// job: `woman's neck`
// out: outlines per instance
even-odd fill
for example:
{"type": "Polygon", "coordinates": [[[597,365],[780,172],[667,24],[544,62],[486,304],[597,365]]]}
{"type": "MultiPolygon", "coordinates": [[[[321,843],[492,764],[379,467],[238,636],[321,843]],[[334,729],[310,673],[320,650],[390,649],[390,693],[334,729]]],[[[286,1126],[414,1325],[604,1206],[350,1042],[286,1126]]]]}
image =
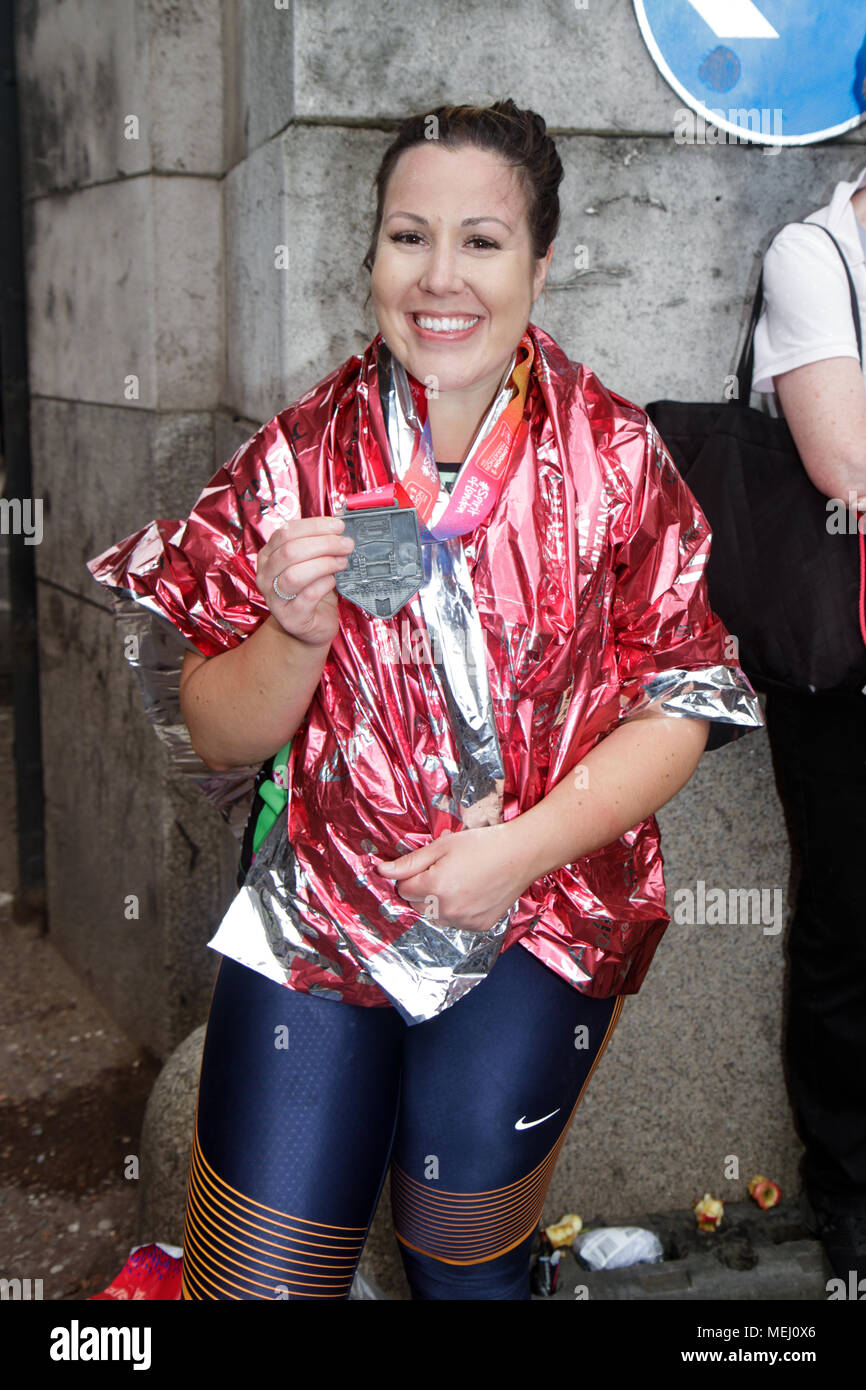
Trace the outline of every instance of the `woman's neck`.
{"type": "Polygon", "coordinates": [[[498,393],[501,383],[499,378],[491,395],[489,383],[473,391],[451,391],[430,399],[428,405],[428,415],[435,458],[442,462],[463,462],[477,431],[498,393]]]}

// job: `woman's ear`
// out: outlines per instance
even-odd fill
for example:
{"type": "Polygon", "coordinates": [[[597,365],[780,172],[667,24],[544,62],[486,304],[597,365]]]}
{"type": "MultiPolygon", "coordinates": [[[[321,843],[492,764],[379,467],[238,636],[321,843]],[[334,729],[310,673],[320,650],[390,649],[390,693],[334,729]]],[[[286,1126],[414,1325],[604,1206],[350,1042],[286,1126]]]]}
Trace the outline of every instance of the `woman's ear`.
{"type": "Polygon", "coordinates": [[[536,266],[533,285],[533,303],[536,302],[545,286],[546,281],[555,247],[555,242],[552,241],[544,257],[536,261],[536,266]]]}

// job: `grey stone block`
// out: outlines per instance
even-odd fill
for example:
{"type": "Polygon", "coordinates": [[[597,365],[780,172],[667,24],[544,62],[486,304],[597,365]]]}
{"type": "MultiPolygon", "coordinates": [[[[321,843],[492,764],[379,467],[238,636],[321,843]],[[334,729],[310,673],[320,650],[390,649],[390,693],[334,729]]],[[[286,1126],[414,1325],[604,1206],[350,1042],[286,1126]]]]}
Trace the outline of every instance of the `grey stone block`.
{"type": "Polygon", "coordinates": [[[373,211],[372,178],[387,141],[379,132],[295,127],[253,153],[226,178],[227,318],[227,397],[236,412],[262,423],[293,401],[353,353],[362,350],[376,331],[375,319],[362,308],[369,281],[361,266],[373,211]],[[277,268],[278,248],[286,248],[288,269],[277,268]]]}
{"type": "MultiPolygon", "coordinates": [[[[785,1198],[779,1206],[763,1213],[753,1202],[726,1204],[722,1223],[715,1233],[700,1233],[692,1210],[642,1215],[622,1223],[652,1231],[661,1240],[665,1258],[659,1263],[642,1263],[615,1270],[588,1270],[567,1247],[562,1253],[554,1301],[608,1301],[631,1300],[654,1301],[810,1301],[827,1299],[827,1279],[833,1275],[822,1248],[807,1227],[797,1204],[785,1198]]],[[[592,1221],[592,1227],[618,1223],[592,1221]]]]}
{"type": "Polygon", "coordinates": [[[80,595],[86,602],[110,606],[110,593],[92,579],[86,561],[149,523],[153,518],[184,518],[214,470],[213,420],[209,413],[157,414],[125,407],[112,408],[37,398],[31,405],[31,443],[34,495],[43,502],[43,539],[36,552],[38,578],[80,595]]]}
{"type": "Polygon", "coordinates": [[[591,1272],[580,1268],[570,1254],[563,1258],[554,1301],[582,1300],[711,1301],[806,1301],[826,1299],[826,1273],[822,1248],[816,1240],[804,1239],[782,1247],[770,1247],[763,1251],[756,1266],[747,1272],[726,1268],[704,1257],[692,1255],[674,1264],[640,1265],[621,1270],[591,1272]]]}
{"type": "Polygon", "coordinates": [[[51,939],[132,1038],[164,1057],[205,1013],[217,959],[205,946],[233,895],[239,850],[228,827],[195,787],[188,788],[172,779],[166,755],[143,712],[134,674],[124,660],[111,614],[45,583],[39,585],[41,708],[45,775],[46,871],[51,939]]]}
{"type": "MultiPolygon", "coordinates": [[[[638,995],[627,996],[620,1021],[579,1106],[549,1189],[544,1213],[547,1225],[569,1211],[604,1210],[612,1224],[624,1223],[633,1210],[664,1210],[692,1202],[708,1190],[727,1201],[745,1199],[748,1179],[761,1172],[773,1177],[787,1194],[798,1190],[801,1146],[792,1126],[781,1061],[781,1016],[784,972],[783,933],[765,936],[762,924],[684,925],[670,923],[638,995]]],[[[703,882],[721,888],[779,887],[787,913],[788,850],[764,732],[756,732],[705,756],[685,789],[659,815],[670,912],[676,890],[703,882]]]]}
{"type": "Polygon", "coordinates": [[[131,176],[151,169],[221,174],[223,166],[222,6],[204,0],[113,0],[108,13],[104,0],[68,0],[63,4],[26,0],[16,6],[16,52],[22,116],[22,179],[26,198],[131,176]],[[128,118],[138,118],[137,134],[128,118]]]}
{"type": "Polygon", "coordinates": [[[594,370],[606,386],[641,405],[653,399],[722,400],[727,377],[734,369],[740,337],[756,282],[761,250],[781,223],[802,217],[827,201],[837,180],[853,178],[862,156],[845,145],[785,149],[770,156],[751,146],[677,145],[673,138],[621,140],[566,137],[557,140],[566,173],[561,190],[562,218],[547,289],[533,311],[533,320],[552,334],[569,355],[594,370]]]}
{"type": "Polygon", "coordinates": [[[376,23],[359,22],[358,9],[350,0],[303,0],[295,6],[296,106],[298,114],[320,117],[399,117],[447,102],[489,102],[509,95],[520,105],[534,105],[552,126],[596,132],[649,131],[664,133],[672,129],[674,110],[682,103],[657,72],[642,41],[629,0],[618,0],[578,10],[571,2],[547,4],[528,13],[518,0],[469,7],[460,0],[441,0],[432,6],[421,0],[385,0],[376,7],[376,23]]]}
{"type": "Polygon", "coordinates": [[[136,179],[125,184],[109,184],[37,201],[29,207],[27,245],[28,320],[30,385],[33,394],[141,408],[193,410],[214,408],[222,394],[223,334],[221,188],[215,180],[176,177],[136,179]]]}
{"type": "Polygon", "coordinates": [[[141,1199],[139,1213],[138,1243],[160,1242],[182,1247],[184,1242],[184,1219],[198,1084],[206,1025],[201,1025],[180,1043],[167,1059],[148,1100],[141,1136],[141,1199]]]}
{"type": "MultiPolygon", "coordinates": [[[[210,0],[147,0],[140,22],[148,66],[152,167],[156,169],[221,175],[224,169],[223,88],[224,5],[210,0]]],[[[195,233],[188,234],[195,244],[195,233]]]]}
{"type": "Polygon", "coordinates": [[[227,167],[231,167],[286,126],[294,114],[294,0],[272,0],[264,5],[257,0],[232,0],[224,8],[224,21],[233,36],[225,44],[227,71],[226,96],[226,139],[227,167]]]}
{"type": "Polygon", "coordinates": [[[22,0],[16,7],[16,59],[21,119],[21,174],[26,199],[109,179],[134,175],[151,167],[148,77],[145,36],[141,33],[141,6],[134,0],[114,0],[111,24],[105,24],[105,6],[98,0],[77,0],[60,6],[40,0],[22,0]],[[124,138],[124,117],[137,114],[141,124],[139,139],[124,138]]]}

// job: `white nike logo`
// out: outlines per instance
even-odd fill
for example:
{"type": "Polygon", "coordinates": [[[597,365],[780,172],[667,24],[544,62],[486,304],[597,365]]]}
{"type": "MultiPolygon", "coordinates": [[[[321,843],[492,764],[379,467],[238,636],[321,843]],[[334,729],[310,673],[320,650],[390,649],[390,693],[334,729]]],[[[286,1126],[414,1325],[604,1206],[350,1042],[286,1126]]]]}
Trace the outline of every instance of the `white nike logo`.
{"type": "Polygon", "coordinates": [[[542,1118],[529,1122],[525,1122],[525,1116],[515,1123],[514,1129],[518,1130],[524,1130],[535,1126],[543,1122],[559,1112],[559,1107],[555,1110],[542,1118]]]}

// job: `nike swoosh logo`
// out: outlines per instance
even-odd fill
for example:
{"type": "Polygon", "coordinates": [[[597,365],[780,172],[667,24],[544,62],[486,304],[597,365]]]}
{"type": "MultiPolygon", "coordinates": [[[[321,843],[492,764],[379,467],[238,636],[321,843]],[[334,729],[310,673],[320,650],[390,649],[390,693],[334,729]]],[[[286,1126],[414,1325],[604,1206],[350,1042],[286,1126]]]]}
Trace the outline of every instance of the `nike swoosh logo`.
{"type": "Polygon", "coordinates": [[[525,1116],[515,1123],[514,1129],[518,1130],[524,1130],[535,1126],[543,1122],[559,1112],[559,1107],[555,1110],[542,1118],[529,1122],[525,1122],[525,1116]]]}

